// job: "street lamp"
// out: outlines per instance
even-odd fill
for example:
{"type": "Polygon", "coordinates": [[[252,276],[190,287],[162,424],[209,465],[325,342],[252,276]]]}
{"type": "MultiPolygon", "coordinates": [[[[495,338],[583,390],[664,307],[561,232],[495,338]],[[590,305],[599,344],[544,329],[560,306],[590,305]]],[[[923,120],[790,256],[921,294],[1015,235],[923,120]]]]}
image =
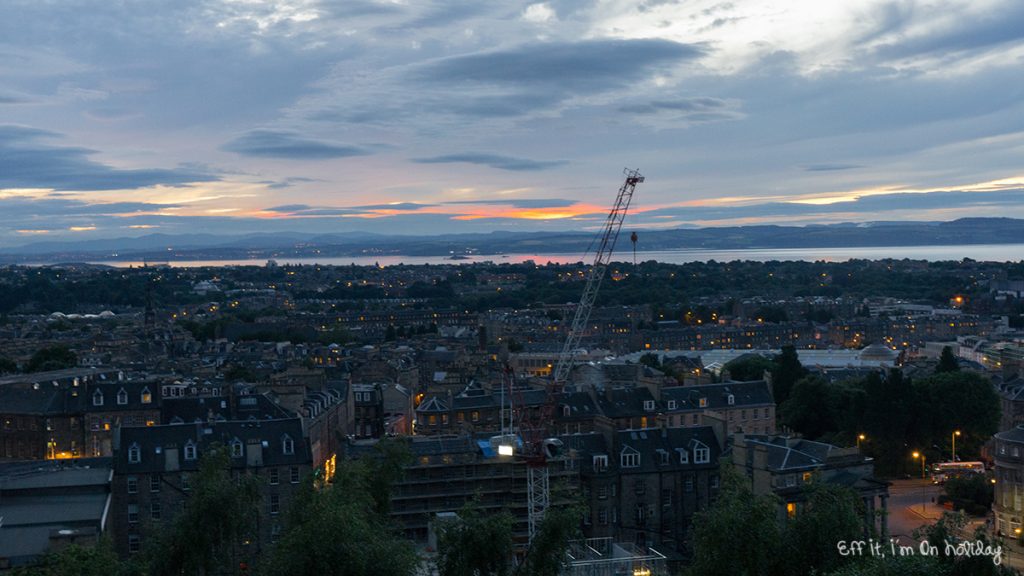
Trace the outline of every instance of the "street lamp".
{"type": "Polygon", "coordinates": [[[857,440],[856,445],[859,451],[861,443],[862,442],[866,440],[866,435],[862,433],[857,435],[857,440]]]}
{"type": "MultiPolygon", "coordinates": [[[[922,478],[925,478],[926,456],[921,452],[916,451],[912,453],[913,458],[916,459],[920,458],[922,463],[922,478]]],[[[925,513],[925,486],[926,485],[922,484],[922,498],[921,502],[922,510],[922,517],[925,513]]]]}
{"type": "Polygon", "coordinates": [[[912,455],[915,460],[919,458],[921,459],[921,476],[923,479],[926,478],[926,457],[922,452],[915,451],[912,455]]]}
{"type": "Polygon", "coordinates": [[[956,437],[961,435],[961,430],[956,430],[951,434],[952,442],[952,461],[955,462],[957,461],[956,454],[956,437]]]}

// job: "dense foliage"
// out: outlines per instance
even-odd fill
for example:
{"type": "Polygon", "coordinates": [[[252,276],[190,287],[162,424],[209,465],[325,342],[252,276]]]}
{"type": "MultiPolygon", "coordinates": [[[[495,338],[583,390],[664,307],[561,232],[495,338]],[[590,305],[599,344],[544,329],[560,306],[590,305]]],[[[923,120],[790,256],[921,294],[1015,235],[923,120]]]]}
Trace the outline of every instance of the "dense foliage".
{"type": "Polygon", "coordinates": [[[997,431],[1000,411],[998,396],[988,379],[977,373],[965,371],[944,372],[912,380],[895,368],[887,374],[872,373],[864,378],[829,384],[817,376],[804,377],[794,385],[791,397],[780,405],[779,411],[782,423],[809,438],[852,444],[857,435],[864,434],[867,439],[860,444],[866,453],[875,458],[876,471],[882,474],[895,474],[914,469],[917,463],[910,460],[912,451],[921,450],[931,462],[950,458],[951,434],[956,429],[963,433],[957,440],[957,455],[963,459],[977,458],[982,444],[997,431]]]}

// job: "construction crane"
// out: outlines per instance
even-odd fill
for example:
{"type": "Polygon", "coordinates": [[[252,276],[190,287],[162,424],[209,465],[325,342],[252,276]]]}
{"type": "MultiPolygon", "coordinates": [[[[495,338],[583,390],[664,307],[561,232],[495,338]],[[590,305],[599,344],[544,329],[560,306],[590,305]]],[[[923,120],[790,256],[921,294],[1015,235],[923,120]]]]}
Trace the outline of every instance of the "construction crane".
{"type": "Polygon", "coordinates": [[[518,404],[516,423],[509,422],[510,428],[503,428],[502,435],[491,440],[499,444],[498,453],[507,456],[515,453],[515,427],[523,438],[522,452],[519,456],[526,459],[527,467],[528,534],[531,543],[550,505],[550,479],[548,461],[561,455],[561,442],[556,438],[544,438],[545,431],[551,424],[557,399],[567,381],[602,281],[608,266],[637,184],[645,181],[639,171],[626,168],[624,172],[626,177],[618,192],[615,202],[595,241],[599,240],[593,263],[589,269],[585,288],[575,312],[570,330],[552,373],[551,383],[546,387],[546,399],[540,410],[530,415],[521,397],[517,399],[511,372],[507,370],[504,384],[508,385],[510,401],[518,404]]]}
{"type": "Polygon", "coordinates": [[[625,181],[619,190],[615,203],[608,215],[604,225],[593,263],[588,272],[586,286],[576,309],[571,327],[553,372],[554,393],[558,393],[568,378],[576,353],[586,329],[591,312],[625,218],[637,184],[644,182],[644,177],[636,170],[627,169],[623,171],[626,176],[625,181]]]}

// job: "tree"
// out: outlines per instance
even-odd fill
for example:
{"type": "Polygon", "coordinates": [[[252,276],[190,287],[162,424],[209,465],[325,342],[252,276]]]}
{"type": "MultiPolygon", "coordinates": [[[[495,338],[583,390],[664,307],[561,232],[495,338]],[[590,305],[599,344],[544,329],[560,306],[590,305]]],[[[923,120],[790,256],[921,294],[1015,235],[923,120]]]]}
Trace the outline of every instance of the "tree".
{"type": "Polygon", "coordinates": [[[757,354],[745,354],[725,364],[724,369],[728,371],[731,378],[736,381],[753,381],[763,379],[766,371],[771,372],[776,369],[776,364],[771,360],[757,354]]]}
{"type": "Polygon", "coordinates": [[[707,508],[694,514],[691,542],[694,555],[689,574],[697,576],[768,576],[782,573],[783,547],[781,530],[778,520],[779,503],[774,496],[760,496],[754,494],[747,480],[729,464],[724,464],[721,473],[721,490],[717,499],[707,508]]]}
{"type": "Polygon", "coordinates": [[[111,543],[107,538],[103,538],[94,547],[84,547],[77,545],[72,545],[57,552],[47,554],[31,567],[17,569],[13,572],[13,576],[114,576],[120,573],[124,567],[119,564],[118,558],[111,543]]]}
{"type": "Polygon", "coordinates": [[[777,404],[783,403],[789,396],[790,391],[796,382],[807,374],[807,370],[800,363],[795,347],[791,345],[781,347],[781,353],[774,358],[775,367],[772,373],[774,398],[777,404]]]}
{"type": "Polygon", "coordinates": [[[332,484],[309,477],[290,506],[288,521],[281,539],[264,561],[263,572],[269,574],[285,574],[300,576],[412,576],[419,563],[415,547],[398,533],[386,515],[380,511],[370,488],[377,480],[374,466],[365,460],[340,462],[332,484]]]}
{"type": "Polygon", "coordinates": [[[34,353],[25,367],[25,372],[37,372],[70,368],[77,365],[77,355],[65,346],[53,346],[40,349],[34,353]]]}
{"type": "Polygon", "coordinates": [[[784,540],[789,546],[790,552],[787,556],[787,574],[807,574],[835,569],[850,560],[837,553],[836,542],[862,539],[864,534],[863,505],[856,492],[843,486],[820,483],[813,483],[805,488],[806,502],[798,514],[787,526],[784,540]]]}
{"type": "Polygon", "coordinates": [[[561,508],[554,508],[547,511],[532,541],[524,559],[516,573],[525,576],[558,576],[563,568],[570,541],[579,536],[579,527],[585,509],[580,505],[561,508]]]}
{"type": "Polygon", "coordinates": [[[183,510],[175,519],[169,530],[159,535],[156,545],[146,550],[152,574],[156,576],[191,574],[203,575],[216,570],[231,570],[242,553],[244,542],[255,539],[257,524],[257,505],[259,494],[256,477],[247,475],[232,476],[231,462],[227,452],[222,446],[214,445],[203,454],[192,488],[183,510]]]}
{"type": "Polygon", "coordinates": [[[9,358],[5,357],[0,357],[0,374],[13,373],[17,371],[17,365],[14,361],[9,358]]]}
{"type": "Polygon", "coordinates": [[[983,475],[972,473],[957,477],[948,478],[944,485],[944,491],[957,509],[961,509],[972,515],[983,515],[988,513],[994,500],[994,491],[992,483],[983,475]]]}
{"type": "Polygon", "coordinates": [[[644,353],[639,359],[639,363],[654,369],[661,369],[661,363],[658,355],[654,353],[644,353]]]}
{"type": "Polygon", "coordinates": [[[944,346],[941,352],[938,364],[935,371],[937,373],[943,373],[960,371],[959,364],[950,346],[944,346]]]}
{"type": "Polygon", "coordinates": [[[439,527],[437,566],[440,576],[507,576],[510,571],[513,552],[513,531],[514,517],[506,511],[492,514],[484,514],[477,506],[477,502],[469,502],[458,514],[458,518],[442,521],[439,527]]]}

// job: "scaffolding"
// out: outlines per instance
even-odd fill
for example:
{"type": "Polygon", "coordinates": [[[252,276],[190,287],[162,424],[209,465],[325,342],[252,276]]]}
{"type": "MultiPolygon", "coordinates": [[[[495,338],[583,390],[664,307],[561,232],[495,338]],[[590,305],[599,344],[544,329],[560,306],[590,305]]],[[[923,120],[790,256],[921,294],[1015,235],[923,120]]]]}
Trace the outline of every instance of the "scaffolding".
{"type": "Polygon", "coordinates": [[[643,548],[631,543],[613,542],[611,538],[594,538],[570,542],[568,554],[568,564],[562,573],[566,576],[659,576],[667,574],[666,556],[651,547],[643,548]]]}

